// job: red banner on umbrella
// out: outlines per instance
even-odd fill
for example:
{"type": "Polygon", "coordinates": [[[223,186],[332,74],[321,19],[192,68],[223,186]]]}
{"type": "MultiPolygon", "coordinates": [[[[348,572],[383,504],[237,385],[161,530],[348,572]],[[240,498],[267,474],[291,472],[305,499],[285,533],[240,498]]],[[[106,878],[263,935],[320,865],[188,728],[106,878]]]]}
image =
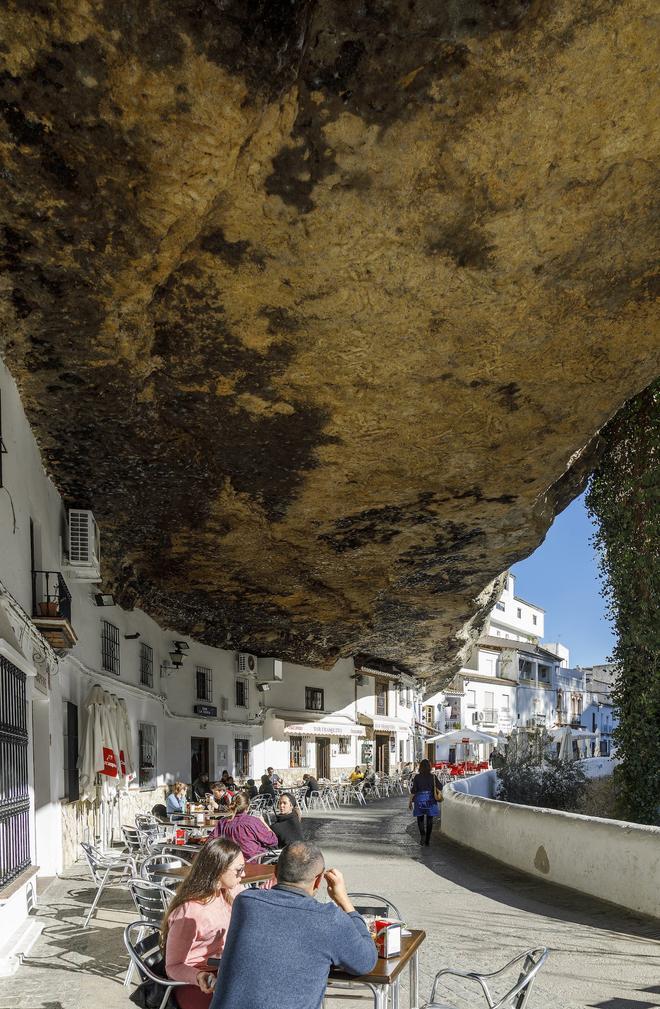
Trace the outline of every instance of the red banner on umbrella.
{"type": "Polygon", "coordinates": [[[113,750],[108,747],[103,747],[104,767],[101,773],[111,777],[117,777],[117,767],[116,758],[113,750]]]}

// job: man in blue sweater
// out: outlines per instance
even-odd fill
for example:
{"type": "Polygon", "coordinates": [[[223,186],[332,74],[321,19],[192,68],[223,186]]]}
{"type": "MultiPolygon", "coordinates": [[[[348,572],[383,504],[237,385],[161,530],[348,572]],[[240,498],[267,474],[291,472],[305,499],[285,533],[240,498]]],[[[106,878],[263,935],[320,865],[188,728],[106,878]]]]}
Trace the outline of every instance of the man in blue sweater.
{"type": "Polygon", "coordinates": [[[366,925],[349,900],[341,871],[334,869],[325,870],[323,856],[318,846],[305,842],[295,842],[284,849],[276,866],[277,885],[271,890],[247,889],[235,899],[211,1009],[317,1009],[321,1006],[330,968],[336,966],[353,975],[369,974],[377,962],[377,951],[366,925]],[[332,903],[319,903],[313,898],[324,878],[332,903]]]}

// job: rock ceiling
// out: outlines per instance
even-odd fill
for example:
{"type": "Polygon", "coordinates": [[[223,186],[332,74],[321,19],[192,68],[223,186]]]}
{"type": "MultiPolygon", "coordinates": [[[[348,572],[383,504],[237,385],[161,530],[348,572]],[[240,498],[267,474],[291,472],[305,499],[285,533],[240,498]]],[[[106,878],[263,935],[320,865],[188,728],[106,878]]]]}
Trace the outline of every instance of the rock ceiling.
{"type": "Polygon", "coordinates": [[[497,586],[491,579],[538,545],[556,512],[578,492],[598,450],[598,428],[660,370],[652,297],[655,109],[652,4],[643,0],[277,0],[5,0],[2,5],[1,156],[2,218],[1,345],[54,478],[69,502],[92,507],[102,526],[106,577],[126,605],[141,605],[163,623],[211,643],[330,666],[337,656],[363,652],[439,678],[449,670],[465,633],[478,625],[497,586]]]}

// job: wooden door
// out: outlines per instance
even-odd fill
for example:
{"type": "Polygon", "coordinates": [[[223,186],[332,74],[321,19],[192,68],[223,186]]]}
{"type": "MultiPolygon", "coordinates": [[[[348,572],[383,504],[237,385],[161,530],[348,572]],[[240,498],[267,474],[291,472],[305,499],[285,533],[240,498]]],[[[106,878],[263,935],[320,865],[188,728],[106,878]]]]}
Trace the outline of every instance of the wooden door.
{"type": "Polygon", "coordinates": [[[380,774],[389,774],[390,738],[388,734],[376,734],[375,740],[376,742],[376,764],[375,769],[380,774]]]}
{"type": "Polygon", "coordinates": [[[321,737],[316,739],[316,773],[317,779],[324,778],[330,778],[330,738],[321,737]]]}

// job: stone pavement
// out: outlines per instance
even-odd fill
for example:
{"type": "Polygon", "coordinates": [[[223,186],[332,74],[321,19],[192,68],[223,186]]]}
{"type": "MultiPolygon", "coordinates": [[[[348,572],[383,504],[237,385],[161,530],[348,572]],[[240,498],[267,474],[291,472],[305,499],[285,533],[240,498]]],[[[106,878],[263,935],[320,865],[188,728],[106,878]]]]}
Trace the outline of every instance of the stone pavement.
{"type": "MultiPolygon", "coordinates": [[[[391,897],[409,924],[426,929],[428,936],[420,954],[420,992],[428,998],[433,976],[441,966],[493,970],[530,945],[547,945],[552,953],[532,993],[529,1009],[645,1009],[660,1006],[660,933],[656,922],[518,873],[434,835],[429,849],[419,847],[416,826],[407,812],[406,799],[398,798],[373,803],[367,807],[306,816],[306,833],[323,847],[328,865],[335,864],[345,872],[350,889],[378,893],[391,897]]],[[[0,980],[0,1009],[131,1009],[122,983],[127,961],[122,941],[122,926],[136,917],[123,893],[112,889],[103,896],[103,908],[86,931],[81,929],[82,911],[94,895],[83,866],[77,866],[52,884],[43,896],[39,911],[46,927],[16,976],[0,980]]],[[[455,991],[451,998],[461,1009],[486,1004],[455,991]]],[[[370,1001],[328,1000],[328,1008],[368,1006],[370,1001]]],[[[409,1004],[405,984],[401,1009],[409,1004]]]]}

